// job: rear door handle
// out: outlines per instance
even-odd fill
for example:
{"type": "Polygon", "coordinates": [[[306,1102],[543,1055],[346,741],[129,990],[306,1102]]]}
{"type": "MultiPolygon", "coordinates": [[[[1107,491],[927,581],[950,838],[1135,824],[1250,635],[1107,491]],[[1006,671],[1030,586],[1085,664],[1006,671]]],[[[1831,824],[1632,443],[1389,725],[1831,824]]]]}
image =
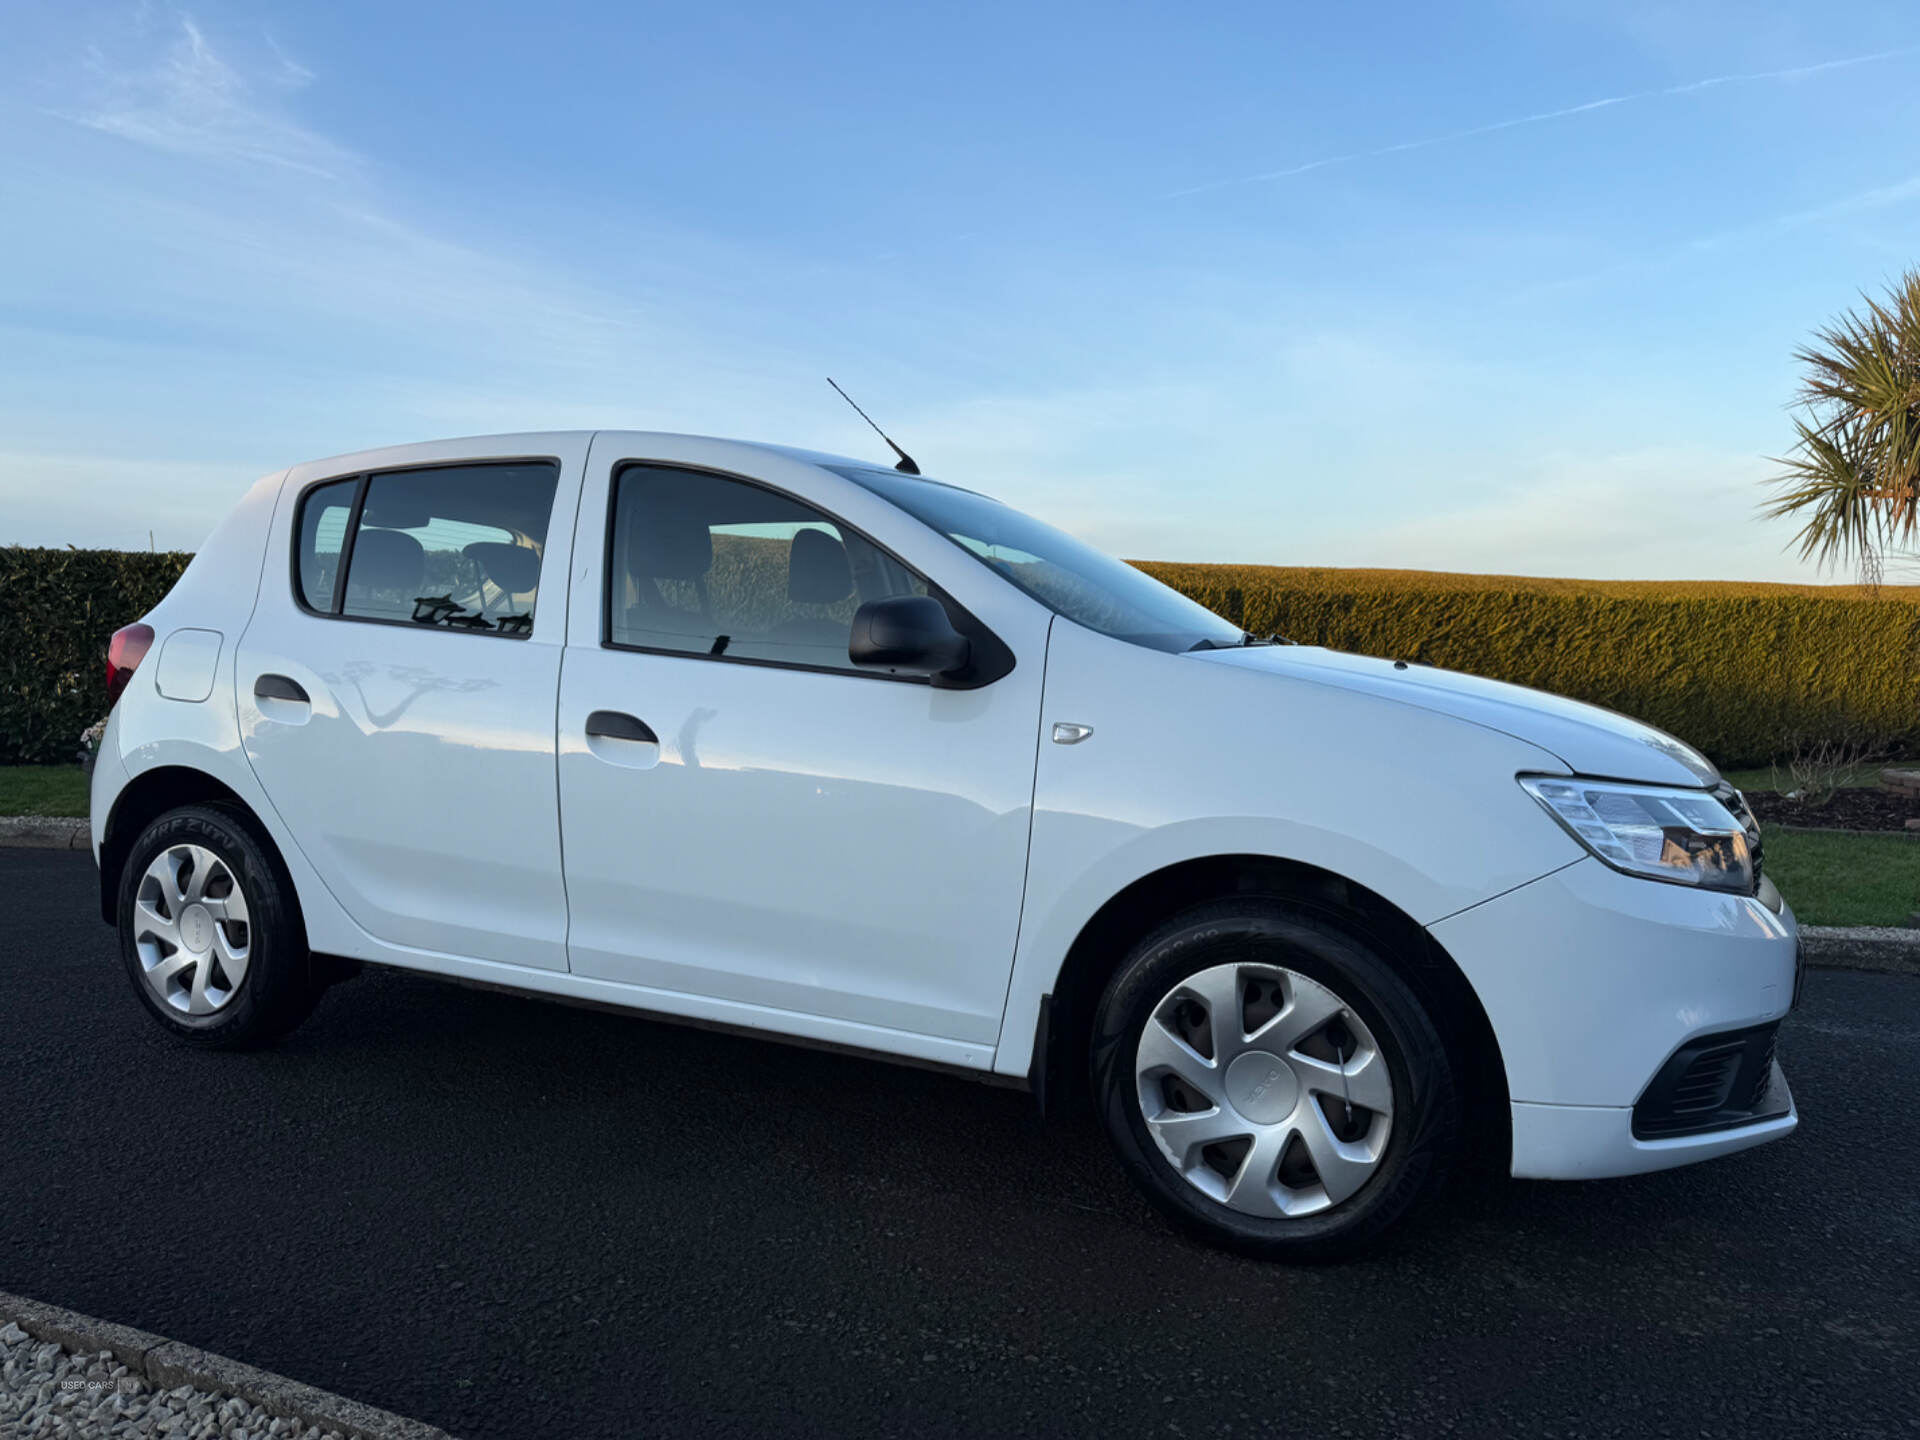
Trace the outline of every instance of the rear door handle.
{"type": "Polygon", "coordinates": [[[310,695],[300,684],[288,676],[268,672],[258,677],[254,686],[255,698],[288,701],[306,704],[310,703],[310,695]]]}
{"type": "Polygon", "coordinates": [[[659,743],[657,735],[646,723],[627,713],[607,710],[597,710],[590,713],[586,721],[585,732],[587,736],[655,744],[659,743]]]}

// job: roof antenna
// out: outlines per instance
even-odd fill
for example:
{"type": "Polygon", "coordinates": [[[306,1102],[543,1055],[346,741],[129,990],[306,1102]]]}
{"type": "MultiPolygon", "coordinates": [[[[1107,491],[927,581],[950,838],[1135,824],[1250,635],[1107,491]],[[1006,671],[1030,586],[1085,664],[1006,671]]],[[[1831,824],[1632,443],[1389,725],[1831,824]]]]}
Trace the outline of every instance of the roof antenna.
{"type": "Polygon", "coordinates": [[[899,457],[894,469],[910,475],[920,475],[921,471],[914,460],[877,426],[871,419],[831,377],[827,377],[829,385],[850,405],[899,457]]]}

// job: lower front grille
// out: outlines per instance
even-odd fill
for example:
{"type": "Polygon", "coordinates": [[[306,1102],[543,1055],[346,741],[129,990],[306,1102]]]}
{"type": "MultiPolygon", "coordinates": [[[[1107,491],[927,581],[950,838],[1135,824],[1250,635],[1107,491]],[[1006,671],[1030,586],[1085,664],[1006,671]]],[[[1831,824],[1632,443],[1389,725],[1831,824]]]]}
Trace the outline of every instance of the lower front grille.
{"type": "Polygon", "coordinates": [[[1758,1110],[1763,1104],[1771,1085],[1771,1074],[1777,1051],[1777,1029],[1768,1036],[1763,1058],[1752,1080],[1752,1087],[1747,1098],[1747,1107],[1751,1110],[1758,1110]]]}
{"type": "Polygon", "coordinates": [[[1745,1030],[1702,1037],[1681,1047],[1663,1066],[1633,1109],[1632,1131],[1638,1139],[1664,1138],[1738,1126],[1785,1113],[1785,1103],[1772,1103],[1771,1080],[1776,1051],[1778,1022],[1745,1030]]]}
{"type": "Polygon", "coordinates": [[[1706,1051],[1693,1058],[1677,1078],[1669,1098],[1669,1110],[1676,1115],[1693,1115],[1722,1109],[1737,1076],[1746,1047],[1736,1044],[1706,1051]]]}

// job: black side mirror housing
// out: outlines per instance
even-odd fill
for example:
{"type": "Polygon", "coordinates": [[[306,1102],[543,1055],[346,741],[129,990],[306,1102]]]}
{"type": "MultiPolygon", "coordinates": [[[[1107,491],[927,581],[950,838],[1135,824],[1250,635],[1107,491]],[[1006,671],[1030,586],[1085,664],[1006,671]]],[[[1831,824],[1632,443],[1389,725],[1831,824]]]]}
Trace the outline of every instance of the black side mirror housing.
{"type": "Polygon", "coordinates": [[[941,602],[929,596],[895,596],[862,604],[854,616],[850,632],[849,659],[857,665],[936,677],[966,668],[972,656],[972,643],[954,628],[941,602]]]}

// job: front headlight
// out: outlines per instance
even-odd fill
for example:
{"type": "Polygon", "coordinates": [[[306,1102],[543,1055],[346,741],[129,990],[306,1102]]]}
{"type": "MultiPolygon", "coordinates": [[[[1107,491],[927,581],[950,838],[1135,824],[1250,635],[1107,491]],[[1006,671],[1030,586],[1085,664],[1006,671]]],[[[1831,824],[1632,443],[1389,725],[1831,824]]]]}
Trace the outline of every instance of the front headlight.
{"type": "Polygon", "coordinates": [[[1756,877],[1746,832],[1734,815],[1713,796],[1702,791],[1608,781],[1533,776],[1520,778],[1520,783],[1571,834],[1604,862],[1625,873],[1686,885],[1752,895],[1756,877]]]}

